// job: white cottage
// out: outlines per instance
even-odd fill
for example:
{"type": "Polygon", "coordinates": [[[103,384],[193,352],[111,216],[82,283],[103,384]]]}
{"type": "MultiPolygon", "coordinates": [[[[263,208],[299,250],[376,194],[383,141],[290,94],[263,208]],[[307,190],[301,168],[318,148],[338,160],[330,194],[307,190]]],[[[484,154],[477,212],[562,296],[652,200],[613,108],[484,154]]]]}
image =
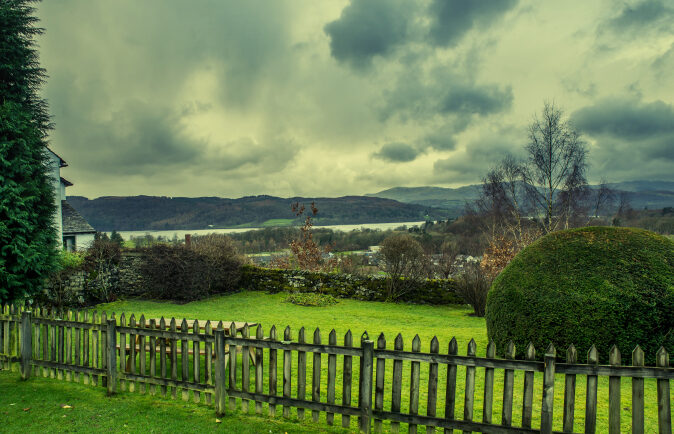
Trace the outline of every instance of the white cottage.
{"type": "Polygon", "coordinates": [[[61,167],[67,167],[67,163],[53,151],[49,150],[51,177],[54,185],[56,208],[55,219],[55,223],[58,233],[58,238],[66,250],[71,251],[85,249],[89,247],[93,241],[96,231],[66,200],[66,187],[74,185],[59,175],[61,167]]]}

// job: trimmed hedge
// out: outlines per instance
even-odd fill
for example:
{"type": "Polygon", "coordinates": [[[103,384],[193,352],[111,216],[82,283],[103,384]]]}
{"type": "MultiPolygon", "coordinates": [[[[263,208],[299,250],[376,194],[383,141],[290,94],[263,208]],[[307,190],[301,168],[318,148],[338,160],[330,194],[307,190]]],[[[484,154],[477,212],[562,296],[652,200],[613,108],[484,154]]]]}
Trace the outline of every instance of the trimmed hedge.
{"type": "MultiPolygon", "coordinates": [[[[253,290],[262,290],[273,293],[285,291],[319,292],[337,297],[368,301],[385,301],[387,280],[383,277],[359,276],[344,274],[314,272],[299,270],[269,269],[247,265],[242,267],[240,285],[242,289],[253,290]]],[[[408,303],[438,305],[453,304],[464,304],[463,300],[456,294],[456,286],[454,280],[436,279],[430,279],[418,283],[413,289],[402,296],[399,301],[408,303]]]]}
{"type": "Polygon", "coordinates": [[[495,280],[488,295],[486,317],[488,334],[502,354],[509,340],[514,340],[518,356],[522,357],[529,341],[533,342],[540,357],[550,342],[554,343],[560,356],[564,355],[568,346],[574,343],[579,353],[579,360],[586,360],[587,352],[593,343],[597,348],[601,362],[607,362],[609,349],[616,343],[624,360],[629,360],[632,351],[638,343],[644,351],[648,362],[653,364],[658,348],[663,345],[671,353],[674,349],[674,242],[652,232],[639,229],[603,227],[590,227],[556,232],[543,237],[520,252],[495,280]]]}

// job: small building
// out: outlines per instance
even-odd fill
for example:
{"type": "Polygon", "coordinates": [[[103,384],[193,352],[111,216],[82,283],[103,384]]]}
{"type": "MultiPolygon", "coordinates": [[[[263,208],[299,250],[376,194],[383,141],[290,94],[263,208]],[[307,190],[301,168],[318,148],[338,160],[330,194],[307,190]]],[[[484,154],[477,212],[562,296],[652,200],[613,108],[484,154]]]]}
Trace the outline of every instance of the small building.
{"type": "Polygon", "coordinates": [[[74,185],[60,175],[60,169],[69,166],[62,158],[48,148],[50,161],[50,174],[53,181],[56,211],[55,216],[55,224],[58,234],[57,236],[64,249],[71,251],[85,249],[89,247],[93,241],[96,231],[66,200],[66,187],[74,185]]]}

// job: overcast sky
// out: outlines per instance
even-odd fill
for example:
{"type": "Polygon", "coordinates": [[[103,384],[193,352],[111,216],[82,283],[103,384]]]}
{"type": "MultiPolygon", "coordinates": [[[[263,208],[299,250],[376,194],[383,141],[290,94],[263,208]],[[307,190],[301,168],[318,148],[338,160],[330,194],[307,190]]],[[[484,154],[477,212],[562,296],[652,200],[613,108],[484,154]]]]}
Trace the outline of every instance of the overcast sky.
{"type": "Polygon", "coordinates": [[[285,196],[330,196],[371,193],[395,186],[457,186],[479,182],[484,172],[507,152],[518,154],[526,142],[526,128],[547,100],[561,107],[588,141],[591,181],[674,180],[674,3],[669,0],[626,1],[604,0],[429,0],[269,1],[179,0],[62,0],[42,2],[37,9],[46,33],[40,39],[41,62],[50,76],[44,90],[55,122],[50,146],[70,164],[61,174],[75,184],[67,193],[92,197],[115,195],[213,196],[232,197],[262,194],[285,196]]]}

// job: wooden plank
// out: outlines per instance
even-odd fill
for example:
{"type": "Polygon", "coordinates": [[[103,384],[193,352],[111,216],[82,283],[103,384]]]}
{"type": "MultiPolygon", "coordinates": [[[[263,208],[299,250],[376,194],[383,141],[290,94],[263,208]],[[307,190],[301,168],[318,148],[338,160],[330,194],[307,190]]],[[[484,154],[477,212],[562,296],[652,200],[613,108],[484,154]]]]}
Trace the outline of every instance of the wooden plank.
{"type": "MultiPolygon", "coordinates": [[[[401,409],[402,379],[402,372],[403,364],[402,360],[394,359],[393,366],[392,391],[391,412],[396,413],[400,413],[401,409]]],[[[402,336],[399,332],[394,341],[394,349],[401,353],[404,349],[404,345],[402,336]]],[[[391,432],[398,433],[400,425],[399,422],[392,422],[390,426],[391,432]]]]}
{"type": "MultiPolygon", "coordinates": [[[[292,367],[292,350],[284,350],[283,371],[283,396],[290,399],[291,393],[292,367]]],[[[288,342],[291,341],[291,330],[289,326],[287,326],[284,331],[284,342],[288,342]]],[[[290,406],[284,405],[283,408],[283,415],[286,419],[290,417],[290,406]]]]}
{"type": "MultiPolygon", "coordinates": [[[[122,374],[127,372],[127,368],[126,361],[127,363],[126,346],[126,333],[120,330],[119,333],[119,364],[120,370],[122,374]]],[[[119,321],[119,325],[124,328],[127,324],[125,313],[121,313],[119,321]]],[[[123,376],[120,376],[119,386],[121,391],[126,391],[126,380],[124,380],[123,376]]]]}
{"type": "MultiPolygon", "coordinates": [[[[83,336],[82,339],[83,344],[82,357],[82,366],[86,367],[90,367],[90,332],[89,328],[83,328],[82,331],[83,336]]],[[[89,323],[89,312],[84,310],[82,322],[86,324],[89,323]]],[[[90,382],[89,374],[86,373],[82,374],[83,384],[89,384],[90,382]]]]}
{"type": "MultiPolygon", "coordinates": [[[[129,353],[126,360],[122,361],[126,366],[126,371],[134,375],[136,374],[136,336],[133,332],[128,335],[129,347],[129,353]]],[[[129,321],[129,327],[134,328],[136,327],[136,319],[134,314],[131,314],[129,321]]],[[[136,389],[136,385],[134,381],[128,381],[128,388],[130,392],[134,392],[136,389]]]]}
{"type": "MultiPolygon", "coordinates": [[[[189,369],[189,358],[188,335],[189,331],[186,319],[184,317],[181,323],[180,331],[182,335],[181,344],[181,380],[185,382],[190,382],[189,369]]],[[[181,389],[181,396],[183,401],[189,401],[189,391],[185,389],[181,389]]],[[[198,349],[195,355],[198,359],[199,353],[198,349]]]]}
{"type": "MultiPolygon", "coordinates": [[[[109,319],[107,322],[107,348],[106,352],[108,360],[107,361],[107,391],[109,396],[116,392],[117,382],[116,376],[117,374],[116,357],[117,353],[116,348],[116,331],[115,329],[116,325],[114,319],[109,319]]],[[[114,318],[114,312],[112,317],[114,318]]]]}
{"type": "MultiPolygon", "coordinates": [[[[343,364],[342,405],[347,407],[351,406],[352,376],[352,356],[348,355],[343,355],[343,364]]],[[[345,335],[344,340],[344,347],[348,348],[352,347],[352,334],[350,330],[348,330],[345,335]]],[[[342,414],[342,427],[346,428],[350,428],[350,416],[347,414],[342,414]]]]}
{"type": "MultiPolygon", "coordinates": [[[[92,328],[91,333],[91,353],[90,358],[92,367],[96,368],[100,368],[99,349],[99,337],[100,331],[92,328]]],[[[98,322],[98,316],[96,311],[92,312],[91,323],[96,325],[98,322]]],[[[98,384],[99,379],[98,375],[92,375],[92,384],[96,387],[98,384]]]]}
{"type": "MultiPolygon", "coordinates": [[[[72,362],[72,352],[73,326],[67,326],[65,333],[65,363],[71,366],[72,362]]],[[[72,381],[72,377],[73,373],[71,370],[65,370],[65,377],[66,381],[72,381]]],[[[67,310],[66,317],[68,321],[72,321],[73,317],[73,314],[71,310],[67,310]]],[[[39,326],[35,328],[39,329],[39,326]]]]}
{"type": "MultiPolygon", "coordinates": [[[[466,369],[466,374],[464,398],[464,421],[472,421],[473,415],[474,396],[475,380],[475,367],[469,365],[466,369]]],[[[476,356],[476,344],[473,338],[468,345],[467,356],[476,356]]],[[[470,434],[470,431],[464,431],[464,434],[470,434]]]]}
{"type": "MultiPolygon", "coordinates": [[[[33,346],[34,344],[33,359],[40,360],[41,338],[41,324],[34,324],[34,335],[33,346]]],[[[2,350],[2,320],[0,320],[0,353],[2,350]]],[[[36,306],[34,313],[34,317],[39,317],[41,314],[41,309],[36,306]]],[[[34,375],[39,375],[40,369],[36,365],[34,375]]],[[[0,360],[0,369],[2,369],[2,363],[0,360]]],[[[72,362],[68,361],[68,365],[72,362]]]]}
{"type": "MultiPolygon", "coordinates": [[[[213,350],[212,343],[208,342],[204,342],[205,351],[204,372],[204,380],[205,384],[213,384],[212,376],[213,350]]],[[[205,327],[205,333],[210,336],[213,333],[211,321],[207,321],[205,327]]],[[[213,398],[211,393],[205,393],[205,400],[207,405],[211,405],[213,398]]],[[[223,343],[223,357],[226,357],[224,353],[224,340],[223,343]]],[[[225,369],[226,367],[226,361],[225,363],[225,369]]]]}
{"type": "Polygon", "coordinates": [[[225,384],[226,366],[225,344],[224,342],[225,336],[223,327],[218,327],[215,332],[215,345],[216,357],[215,362],[216,366],[215,375],[215,398],[216,414],[220,416],[225,414],[227,389],[225,384]]]}
{"type": "MultiPolygon", "coordinates": [[[[42,361],[49,361],[49,327],[47,324],[43,324],[42,327],[43,332],[42,333],[42,361]]],[[[42,377],[49,377],[49,370],[43,367],[42,372],[42,377]]],[[[43,315],[48,315],[48,311],[44,311],[43,315]]]]}
{"type": "MultiPolygon", "coordinates": [[[[670,387],[669,380],[657,379],[658,420],[659,434],[667,433],[668,434],[672,432],[670,395],[670,387]]],[[[656,354],[656,366],[660,368],[668,368],[670,363],[669,356],[664,347],[661,347],[656,354]]]]}
{"type": "MultiPolygon", "coordinates": [[[[485,368],[484,398],[483,401],[483,423],[492,423],[493,403],[494,379],[494,368],[485,368]]],[[[486,358],[495,358],[496,354],[496,346],[494,341],[490,340],[487,346],[486,353],[486,358]]]]}
{"type": "MultiPolygon", "coordinates": [[[[297,387],[297,400],[304,400],[306,393],[306,351],[298,351],[297,361],[298,365],[297,372],[298,372],[297,387]]],[[[305,328],[301,327],[298,333],[298,343],[306,343],[305,328]]],[[[298,420],[303,420],[305,415],[305,409],[298,406],[297,411],[298,420]]]]}
{"type": "MultiPolygon", "coordinates": [[[[620,385],[621,381],[620,377],[612,376],[609,379],[609,434],[620,434],[620,413],[621,409],[620,396],[620,385]]],[[[613,366],[619,366],[621,363],[621,355],[619,350],[616,345],[613,345],[609,352],[609,364],[613,366]]]]}
{"type": "MultiPolygon", "coordinates": [[[[320,402],[321,387],[321,353],[316,352],[313,354],[312,385],[312,402],[320,402]]],[[[313,335],[313,344],[321,344],[320,328],[316,328],[313,335]]],[[[314,423],[318,422],[320,414],[320,412],[312,409],[312,419],[314,423]]]]}
{"type": "MultiPolygon", "coordinates": [[[[258,346],[255,350],[255,390],[256,394],[262,394],[263,392],[264,375],[263,364],[263,349],[258,346]]],[[[256,339],[260,341],[264,340],[264,333],[262,325],[258,324],[256,332],[256,339]]],[[[255,410],[257,415],[262,415],[263,409],[262,402],[256,399],[255,406],[255,410]]]]}
{"type": "Polygon", "coordinates": [[[32,314],[30,311],[22,311],[21,328],[21,343],[20,347],[21,351],[21,376],[22,380],[27,380],[30,378],[32,369],[31,363],[32,357],[32,351],[33,347],[32,342],[31,318],[32,314]]]}
{"type": "MultiPolygon", "coordinates": [[[[375,410],[379,410],[383,411],[385,376],[385,359],[377,358],[376,367],[375,394],[375,399],[374,406],[375,410]]],[[[377,349],[386,349],[386,340],[383,332],[381,333],[377,340],[377,349]]],[[[382,419],[378,418],[375,418],[374,423],[374,430],[377,434],[383,432],[382,419]]]]}
{"type": "MultiPolygon", "coordinates": [[[[64,333],[65,331],[63,326],[59,326],[57,330],[58,336],[57,346],[58,362],[60,364],[64,364],[65,358],[64,359],[65,353],[65,344],[64,333]]],[[[57,379],[62,380],[64,379],[64,369],[57,369],[57,379]]]]}
{"type": "Polygon", "coordinates": [[[551,343],[547,349],[544,359],[545,361],[545,369],[543,381],[543,391],[541,411],[541,434],[551,434],[554,416],[554,394],[555,366],[556,350],[552,343],[551,343]]]}
{"type": "MultiPolygon", "coordinates": [[[[576,384],[576,374],[566,374],[565,377],[564,411],[563,418],[563,432],[572,433],[574,425],[575,400],[576,384]]],[[[572,343],[567,350],[566,363],[573,364],[577,363],[577,351],[574,345],[572,343]]]]}
{"type": "MultiPolygon", "coordinates": [[[[644,434],[645,423],[644,412],[644,378],[632,378],[632,434],[644,434]]],[[[632,365],[637,367],[644,366],[645,359],[643,351],[638,344],[632,352],[632,365]]]]}
{"type": "MultiPolygon", "coordinates": [[[[160,372],[161,378],[167,378],[167,358],[166,349],[168,344],[168,340],[164,338],[160,339],[159,338],[160,356],[160,372]]],[[[164,317],[161,317],[160,322],[160,329],[165,331],[166,327],[166,322],[164,317]]],[[[166,397],[167,393],[167,388],[164,384],[160,388],[162,397],[166,397]]]]}
{"type": "MultiPolygon", "coordinates": [[[[420,379],[420,362],[416,361],[411,362],[410,391],[410,399],[409,414],[414,415],[418,415],[420,379]]],[[[420,352],[420,339],[417,333],[412,342],[412,352],[420,352]]],[[[409,424],[409,433],[414,434],[417,432],[417,428],[416,424],[409,424]]]]}
{"type": "MultiPolygon", "coordinates": [[[[200,371],[200,342],[196,340],[192,341],[193,350],[192,348],[193,356],[193,380],[196,384],[201,382],[200,371]]],[[[192,331],[193,335],[198,335],[200,332],[199,322],[195,320],[192,326],[192,331]]],[[[200,391],[193,391],[194,402],[199,403],[200,401],[200,391]]]]}
{"type": "MultiPolygon", "coordinates": [[[[105,311],[101,313],[100,324],[103,328],[101,331],[100,348],[101,346],[101,369],[106,371],[107,367],[107,314],[105,311]]],[[[103,387],[107,387],[107,376],[103,376],[101,382],[103,387]]]]}
{"type": "MultiPolygon", "coordinates": [[[[335,404],[335,393],[336,371],[336,355],[330,354],[328,357],[328,368],[327,391],[327,400],[328,404],[335,404]]],[[[329,335],[329,345],[336,346],[336,332],[333,328],[329,335]]],[[[332,426],[334,423],[334,413],[329,411],[326,415],[326,420],[328,424],[332,426]]]]}
{"type": "Polygon", "coordinates": [[[373,369],[374,345],[365,331],[361,338],[361,346],[363,353],[361,360],[361,369],[359,379],[360,386],[359,389],[359,406],[360,410],[359,423],[360,432],[369,433],[371,428],[372,410],[372,399],[373,369]]]}
{"type": "MultiPolygon", "coordinates": [[[[270,349],[269,354],[269,395],[274,397],[277,396],[277,349],[270,349]]],[[[275,325],[272,325],[269,336],[269,341],[276,341],[277,337],[277,334],[275,325]]],[[[276,417],[276,405],[270,402],[269,407],[269,417],[276,417]]]]}
{"type": "MultiPolygon", "coordinates": [[[[427,394],[428,398],[427,403],[427,416],[432,417],[436,417],[437,403],[438,365],[436,362],[429,365],[429,371],[428,390],[427,394]]],[[[430,344],[430,353],[439,353],[439,342],[436,336],[434,336],[430,344]]],[[[426,426],[426,433],[431,434],[435,432],[435,428],[431,426],[426,426]]]]}
{"type": "MultiPolygon", "coordinates": [[[[55,322],[50,328],[50,338],[51,350],[50,361],[57,362],[57,329],[58,327],[55,322]]],[[[50,369],[50,378],[56,378],[56,369],[50,369]]],[[[56,319],[56,314],[55,310],[52,310],[51,315],[51,319],[56,319]]],[[[79,366],[79,355],[77,359],[77,363],[79,366]]],[[[79,335],[78,337],[78,344],[79,342],[79,335]]]]}
{"type": "Polygon", "coordinates": [[[491,424],[487,425],[483,423],[459,420],[450,420],[419,415],[415,416],[404,414],[388,412],[375,412],[376,416],[394,421],[434,426],[444,428],[450,431],[454,429],[460,429],[469,432],[481,432],[493,434],[508,434],[539,433],[538,430],[529,429],[517,427],[505,427],[495,424],[491,424]]]}
{"type": "MultiPolygon", "coordinates": [[[[249,346],[242,346],[242,390],[246,392],[250,392],[250,363],[249,365],[250,357],[249,358],[250,353],[249,346]]],[[[242,399],[242,410],[244,413],[248,413],[250,409],[250,405],[248,399],[242,399]]],[[[242,337],[249,339],[249,329],[247,323],[242,330],[242,337]]]]}
{"type": "MultiPolygon", "coordinates": [[[[171,357],[171,380],[177,381],[178,375],[178,353],[177,349],[178,341],[177,339],[170,339],[171,357]]],[[[177,324],[175,318],[176,317],[172,317],[170,323],[170,331],[175,333],[177,330],[177,324]]],[[[171,391],[171,396],[174,400],[177,396],[177,388],[172,386],[171,391]]]]}
{"type": "MultiPolygon", "coordinates": [[[[139,342],[139,371],[141,376],[147,376],[146,355],[146,336],[140,335],[137,338],[139,342]]],[[[144,315],[141,315],[138,326],[142,329],[147,329],[147,323],[144,315]]],[[[141,382],[139,390],[140,394],[145,394],[147,390],[147,385],[145,382],[141,382]]]]}
{"type": "MultiPolygon", "coordinates": [[[[523,398],[522,421],[522,427],[527,428],[531,428],[533,411],[533,398],[534,376],[534,371],[526,370],[524,376],[524,389],[523,398]]],[[[535,360],[536,351],[532,342],[530,342],[527,347],[525,357],[525,359],[530,361],[535,360]]]]}
{"type": "MultiPolygon", "coordinates": [[[[149,375],[152,379],[156,377],[156,368],[157,364],[156,360],[157,338],[154,336],[150,336],[149,339],[150,364],[149,369],[149,375]]],[[[149,393],[154,396],[156,393],[156,387],[154,384],[150,384],[149,389],[149,393]]],[[[150,320],[150,328],[155,329],[157,325],[156,320],[154,318],[150,320]]],[[[161,339],[159,339],[160,345],[161,343],[161,339]]],[[[160,356],[160,364],[161,362],[161,354],[160,356]]]]}
{"type": "MultiPolygon", "coordinates": [[[[510,369],[506,369],[504,373],[504,379],[503,400],[501,425],[506,426],[512,426],[513,395],[514,381],[514,370],[510,369]]],[[[506,359],[511,360],[515,359],[516,349],[514,344],[511,340],[507,346],[505,353],[506,359]]]]}
{"type": "MultiPolygon", "coordinates": [[[[456,390],[457,364],[447,364],[446,386],[445,407],[445,420],[455,420],[455,414],[456,390]]],[[[454,336],[450,341],[448,347],[448,356],[456,356],[458,353],[458,345],[454,336]]],[[[453,429],[445,429],[444,434],[453,434],[453,429]]]]}
{"type": "MultiPolygon", "coordinates": [[[[237,366],[237,344],[229,344],[229,390],[232,391],[237,390],[237,382],[236,378],[237,366]]],[[[236,397],[229,393],[229,407],[233,412],[236,408],[236,397]]],[[[235,337],[237,333],[237,329],[235,323],[231,322],[229,329],[230,337],[235,337]]]]}
{"type": "MultiPolygon", "coordinates": [[[[586,397],[585,412],[585,434],[594,434],[596,430],[597,400],[597,375],[587,375],[586,397]]],[[[588,352],[587,363],[591,365],[598,365],[598,354],[595,346],[593,344],[588,352]]]]}

